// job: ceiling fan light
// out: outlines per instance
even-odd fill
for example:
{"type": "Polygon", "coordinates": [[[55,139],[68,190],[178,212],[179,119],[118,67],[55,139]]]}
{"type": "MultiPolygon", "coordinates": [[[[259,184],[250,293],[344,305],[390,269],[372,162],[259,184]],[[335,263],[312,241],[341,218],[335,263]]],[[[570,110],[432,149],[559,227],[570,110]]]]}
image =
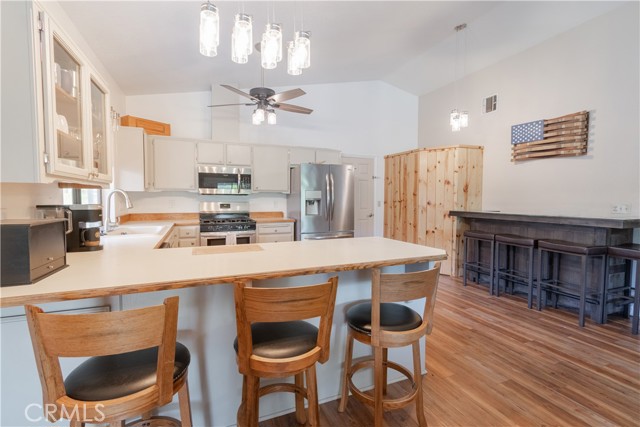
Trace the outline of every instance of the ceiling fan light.
{"type": "Polygon", "coordinates": [[[249,55],[253,52],[252,20],[252,18],[249,14],[239,13],[235,15],[234,25],[232,33],[232,61],[241,64],[247,63],[249,55]]]}
{"type": "Polygon", "coordinates": [[[277,121],[276,115],[274,110],[269,110],[267,114],[267,123],[270,125],[274,125],[278,122],[277,121]]]}
{"type": "Polygon", "coordinates": [[[261,45],[261,59],[262,67],[266,69],[272,69],[276,68],[278,62],[282,61],[282,33],[280,24],[276,24],[268,23],[262,36],[261,45]]]}
{"type": "Polygon", "coordinates": [[[295,46],[294,50],[294,54],[296,61],[299,65],[300,68],[304,69],[309,68],[310,64],[310,31],[296,31],[294,34],[294,42],[295,46]]]}
{"type": "Polygon", "coordinates": [[[200,19],[200,28],[199,49],[201,54],[205,56],[212,57],[217,56],[217,48],[219,44],[219,18],[217,6],[209,2],[201,4],[200,19]]]}
{"type": "Polygon", "coordinates": [[[299,65],[295,58],[294,54],[295,46],[295,42],[292,41],[288,42],[287,55],[287,73],[290,75],[298,75],[302,74],[302,70],[299,65]]]}
{"type": "Polygon", "coordinates": [[[264,121],[265,117],[264,111],[262,108],[258,107],[254,111],[252,115],[252,122],[254,125],[258,125],[262,123],[264,121]]]}

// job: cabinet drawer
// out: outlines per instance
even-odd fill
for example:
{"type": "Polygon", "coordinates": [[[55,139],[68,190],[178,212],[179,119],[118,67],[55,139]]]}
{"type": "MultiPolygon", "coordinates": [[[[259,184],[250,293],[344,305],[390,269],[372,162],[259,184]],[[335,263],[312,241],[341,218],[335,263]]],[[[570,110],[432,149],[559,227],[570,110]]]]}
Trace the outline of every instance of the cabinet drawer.
{"type": "Polygon", "coordinates": [[[284,234],[293,232],[293,223],[278,223],[276,224],[264,224],[258,225],[258,234],[284,234]]]}
{"type": "Polygon", "coordinates": [[[181,226],[183,227],[179,227],[179,236],[181,239],[184,238],[195,238],[197,234],[198,230],[198,226],[181,226]]]}
{"type": "Polygon", "coordinates": [[[196,245],[196,239],[180,239],[178,245],[178,247],[195,247],[196,245]]]}
{"type": "Polygon", "coordinates": [[[30,278],[32,282],[51,274],[64,267],[66,263],[65,261],[65,257],[60,257],[62,258],[55,259],[51,261],[47,264],[31,270],[30,274],[30,278]]]}
{"type": "Polygon", "coordinates": [[[283,234],[275,234],[259,235],[257,239],[259,241],[256,243],[273,243],[282,242],[293,241],[293,236],[290,234],[281,233],[283,234]]]}

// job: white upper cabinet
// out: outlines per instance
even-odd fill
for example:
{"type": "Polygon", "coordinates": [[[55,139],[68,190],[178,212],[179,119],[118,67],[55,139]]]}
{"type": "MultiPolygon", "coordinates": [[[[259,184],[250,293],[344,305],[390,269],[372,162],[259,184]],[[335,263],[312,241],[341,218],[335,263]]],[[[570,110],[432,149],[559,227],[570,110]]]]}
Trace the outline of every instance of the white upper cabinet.
{"type": "Polygon", "coordinates": [[[251,145],[230,144],[226,144],[226,164],[232,166],[250,166],[252,158],[251,157],[251,145]]]}
{"type": "Polygon", "coordinates": [[[2,76],[12,85],[3,85],[2,106],[2,182],[51,182],[59,179],[88,183],[109,183],[112,179],[112,134],[108,115],[110,102],[108,87],[83,54],[58,25],[42,10],[39,4],[31,2],[2,2],[2,40],[12,40],[2,45],[2,76]]]}
{"type": "Polygon", "coordinates": [[[305,147],[289,147],[290,157],[290,164],[294,165],[306,163],[333,164],[342,164],[341,156],[341,152],[337,150],[322,149],[305,147]]]}
{"type": "Polygon", "coordinates": [[[197,142],[197,163],[200,164],[225,165],[225,146],[223,143],[213,142],[197,142]]]}
{"type": "Polygon", "coordinates": [[[145,168],[144,147],[145,137],[143,128],[135,127],[121,126],[116,133],[115,142],[115,156],[114,181],[114,187],[127,191],[144,191],[146,187],[145,182],[145,168]]]}
{"type": "Polygon", "coordinates": [[[290,189],[289,154],[289,147],[275,146],[253,146],[252,179],[252,192],[276,192],[289,193],[290,189]]]}
{"type": "Polygon", "coordinates": [[[183,139],[164,137],[154,137],[150,139],[150,149],[153,157],[153,181],[152,186],[154,190],[183,191],[197,191],[195,162],[196,154],[196,141],[183,139]]]}
{"type": "Polygon", "coordinates": [[[342,164],[341,152],[337,150],[316,149],[315,154],[315,163],[322,164],[342,164]]]}

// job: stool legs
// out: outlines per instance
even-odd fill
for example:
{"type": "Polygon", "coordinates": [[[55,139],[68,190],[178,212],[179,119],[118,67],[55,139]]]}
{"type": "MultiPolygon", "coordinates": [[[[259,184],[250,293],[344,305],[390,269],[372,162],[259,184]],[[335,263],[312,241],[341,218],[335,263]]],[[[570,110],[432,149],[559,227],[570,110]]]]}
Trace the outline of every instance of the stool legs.
{"type": "Polygon", "coordinates": [[[633,290],[634,294],[633,304],[632,321],[632,334],[638,335],[639,331],[639,326],[640,304],[640,277],[638,269],[638,261],[633,260],[632,263],[631,276],[629,280],[634,280],[635,282],[633,290]]]}
{"type": "Polygon", "coordinates": [[[416,385],[417,389],[416,400],[415,402],[417,419],[420,427],[426,427],[427,425],[426,419],[424,415],[423,398],[422,379],[422,375],[420,359],[420,355],[419,342],[415,341],[412,345],[413,351],[413,359],[414,377],[413,379],[416,385]]]}
{"type": "Polygon", "coordinates": [[[383,387],[384,383],[383,362],[383,349],[380,347],[374,347],[374,427],[382,427],[383,421],[383,387]]]}
{"type": "Polygon", "coordinates": [[[315,364],[306,370],[307,390],[307,394],[309,414],[309,424],[312,426],[319,426],[319,409],[318,405],[317,386],[316,371],[315,364]]]}
{"type": "MultiPolygon", "coordinates": [[[[304,424],[306,421],[306,417],[304,405],[304,397],[299,393],[295,393],[296,421],[300,424],[304,424]]],[[[295,384],[297,387],[304,388],[304,373],[300,373],[295,375],[295,384]]]]}
{"type": "Polygon", "coordinates": [[[354,339],[350,328],[346,328],[348,329],[347,336],[347,340],[345,348],[345,352],[344,371],[342,382],[342,390],[341,397],[338,409],[339,412],[344,412],[346,408],[347,401],[349,392],[349,387],[348,380],[350,373],[352,363],[352,359],[353,347],[354,339]]]}
{"type": "Polygon", "coordinates": [[[587,257],[582,255],[581,260],[581,265],[583,281],[581,288],[580,298],[579,303],[579,326],[582,327],[584,326],[585,320],[586,296],[587,288],[588,287],[586,282],[587,278],[587,257]]]}
{"type": "Polygon", "coordinates": [[[184,384],[178,392],[180,419],[182,427],[192,427],[193,423],[192,422],[191,409],[189,391],[188,386],[188,382],[189,381],[185,380],[184,384]]]}

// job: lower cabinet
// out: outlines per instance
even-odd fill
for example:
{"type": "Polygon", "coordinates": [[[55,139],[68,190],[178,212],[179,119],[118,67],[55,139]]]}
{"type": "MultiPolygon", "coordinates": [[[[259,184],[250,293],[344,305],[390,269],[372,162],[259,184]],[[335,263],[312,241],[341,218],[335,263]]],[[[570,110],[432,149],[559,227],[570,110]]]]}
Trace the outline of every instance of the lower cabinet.
{"type": "Polygon", "coordinates": [[[257,224],[257,243],[268,243],[292,241],[294,240],[293,233],[293,222],[285,222],[283,223],[275,223],[257,224]]]}
{"type": "Polygon", "coordinates": [[[199,230],[199,226],[179,226],[178,229],[178,247],[192,247],[199,246],[198,239],[199,230]]]}

